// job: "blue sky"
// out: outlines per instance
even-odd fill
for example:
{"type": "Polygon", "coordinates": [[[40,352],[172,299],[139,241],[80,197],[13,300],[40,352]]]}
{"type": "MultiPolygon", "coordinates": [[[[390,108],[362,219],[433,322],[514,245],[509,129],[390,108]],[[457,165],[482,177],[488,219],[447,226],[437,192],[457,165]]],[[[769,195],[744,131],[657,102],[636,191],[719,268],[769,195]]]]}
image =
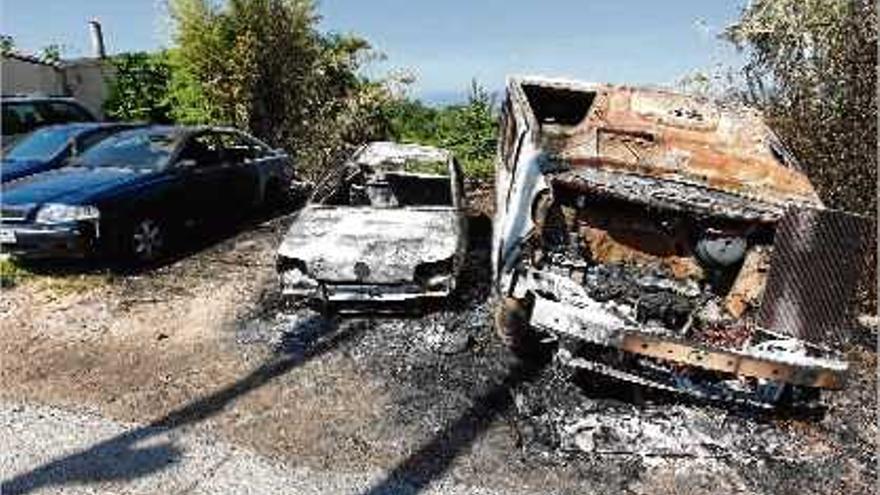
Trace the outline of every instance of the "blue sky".
{"type": "MultiPolygon", "coordinates": [[[[537,73],[600,81],[640,84],[670,84],[694,69],[707,69],[718,63],[736,61],[735,51],[715,39],[713,34],[738,16],[743,0],[599,0],[556,0],[534,1],[494,0],[320,0],[322,30],[360,34],[388,58],[384,62],[374,63],[367,71],[377,75],[396,68],[416,75],[415,95],[431,100],[447,99],[466,90],[473,76],[490,89],[501,89],[506,74],[537,73]]],[[[87,21],[95,17],[103,23],[108,51],[148,50],[168,45],[168,31],[163,0],[3,0],[1,31],[14,37],[19,48],[35,51],[51,42],[64,46],[66,56],[87,55],[89,50],[87,21]]]]}

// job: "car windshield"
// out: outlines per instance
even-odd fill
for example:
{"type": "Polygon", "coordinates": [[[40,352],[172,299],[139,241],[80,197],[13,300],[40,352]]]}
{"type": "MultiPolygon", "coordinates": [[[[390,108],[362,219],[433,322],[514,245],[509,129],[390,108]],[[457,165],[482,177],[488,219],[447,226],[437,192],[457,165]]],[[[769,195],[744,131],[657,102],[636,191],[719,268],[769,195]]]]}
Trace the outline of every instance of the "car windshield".
{"type": "Polygon", "coordinates": [[[316,191],[313,201],[320,204],[339,206],[363,206],[385,208],[416,206],[453,206],[451,176],[442,174],[448,173],[448,165],[444,163],[424,162],[415,162],[403,164],[380,164],[375,167],[350,162],[331,172],[322,180],[316,191]]]}
{"type": "Polygon", "coordinates": [[[46,128],[38,130],[14,145],[5,155],[6,159],[21,160],[48,160],[52,158],[66,147],[70,139],[76,135],[79,129],[72,127],[59,127],[55,128],[46,128]]]}
{"type": "Polygon", "coordinates": [[[74,164],[78,166],[126,168],[143,171],[160,170],[166,166],[178,142],[175,135],[169,132],[144,129],[124,132],[107,138],[85,152],[75,160],[74,164]]]}

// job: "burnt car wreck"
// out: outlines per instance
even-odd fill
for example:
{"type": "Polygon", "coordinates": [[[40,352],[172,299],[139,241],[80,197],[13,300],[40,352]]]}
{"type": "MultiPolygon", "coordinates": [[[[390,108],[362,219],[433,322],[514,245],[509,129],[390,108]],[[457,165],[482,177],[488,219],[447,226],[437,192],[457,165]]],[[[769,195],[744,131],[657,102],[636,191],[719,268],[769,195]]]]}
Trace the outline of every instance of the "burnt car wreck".
{"type": "Polygon", "coordinates": [[[327,175],[316,185],[310,202],[297,216],[278,250],[278,269],[283,294],[320,303],[398,303],[447,297],[454,289],[458,272],[465,250],[465,218],[462,210],[463,186],[459,167],[451,153],[437,148],[375,141],[361,147],[346,161],[327,175]]]}
{"type": "Polygon", "coordinates": [[[848,365],[834,352],[848,325],[848,308],[865,250],[865,224],[860,218],[825,208],[805,174],[757,113],[747,109],[723,107],[704,100],[663,91],[537,78],[511,78],[503,110],[496,176],[497,206],[493,249],[497,331],[515,351],[527,354],[546,348],[555,349],[556,358],[572,366],[646,386],[726,401],[741,401],[763,407],[811,401],[820,389],[843,388],[848,365]]]}

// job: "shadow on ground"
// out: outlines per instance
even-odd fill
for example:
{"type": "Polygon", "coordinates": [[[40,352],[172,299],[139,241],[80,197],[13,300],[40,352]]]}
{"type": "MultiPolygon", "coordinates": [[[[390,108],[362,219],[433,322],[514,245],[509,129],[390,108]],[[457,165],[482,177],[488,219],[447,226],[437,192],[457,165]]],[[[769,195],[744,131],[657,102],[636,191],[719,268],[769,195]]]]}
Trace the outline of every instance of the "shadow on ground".
{"type": "Polygon", "coordinates": [[[330,352],[352,337],[355,329],[339,330],[334,323],[317,317],[308,319],[288,331],[291,336],[280,349],[276,357],[266,362],[240,380],[207,396],[189,403],[144,426],[133,429],[80,451],[54,460],[4,481],[0,485],[0,493],[7,495],[21,495],[49,486],[131,480],[160,471],[181,458],[181,451],[171,441],[148,447],[137,447],[140,443],[174,429],[200,422],[218,413],[235,400],[314,358],[330,352]]]}
{"type": "Polygon", "coordinates": [[[471,406],[412,454],[392,468],[385,477],[362,493],[362,495],[418,494],[428,488],[432,482],[442,477],[450,467],[457,456],[467,449],[500,416],[509,410],[513,404],[513,389],[536,376],[541,369],[541,365],[516,362],[511,364],[500,382],[491,386],[484,392],[475,397],[471,406]]]}

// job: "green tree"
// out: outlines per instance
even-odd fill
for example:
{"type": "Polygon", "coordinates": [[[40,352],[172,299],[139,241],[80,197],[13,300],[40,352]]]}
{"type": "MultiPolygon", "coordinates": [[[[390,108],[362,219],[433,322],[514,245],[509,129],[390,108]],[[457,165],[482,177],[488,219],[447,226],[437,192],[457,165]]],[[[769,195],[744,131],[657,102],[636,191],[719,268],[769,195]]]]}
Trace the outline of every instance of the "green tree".
{"type": "Polygon", "coordinates": [[[0,54],[6,54],[15,51],[15,44],[14,39],[11,35],[0,34],[0,54]]]}
{"type": "Polygon", "coordinates": [[[414,142],[442,147],[453,151],[461,163],[466,175],[483,179],[491,177],[494,169],[493,162],[496,149],[498,125],[494,102],[490,94],[474,80],[472,82],[467,103],[435,109],[427,106],[418,101],[402,99],[389,106],[387,115],[391,125],[390,138],[404,142],[414,142]]]}
{"type": "Polygon", "coordinates": [[[110,94],[104,105],[105,114],[112,119],[123,120],[145,121],[159,123],[171,123],[171,105],[169,95],[170,73],[169,53],[164,51],[150,54],[145,52],[120,54],[111,59],[114,72],[110,89],[110,94]]]}
{"type": "Polygon", "coordinates": [[[324,35],[317,30],[318,16],[311,0],[230,0],[220,3],[207,0],[171,0],[171,13],[175,26],[176,53],[172,56],[171,100],[174,104],[173,118],[184,123],[211,123],[232,125],[248,130],[270,143],[295,153],[307,175],[316,175],[346,147],[384,132],[382,107],[391,99],[383,83],[365,80],[356,73],[369,56],[370,48],[366,41],[354,36],[324,35]]]}
{"type": "Polygon", "coordinates": [[[726,30],[725,37],[747,52],[748,61],[744,69],[746,87],[741,96],[746,102],[762,109],[780,135],[800,158],[822,197],[831,206],[874,216],[877,205],[877,107],[876,102],[877,18],[875,2],[867,0],[754,0],[745,8],[740,20],[726,30]]]}
{"type": "Polygon", "coordinates": [[[58,44],[54,43],[46,46],[41,49],[40,54],[40,59],[46,62],[51,63],[56,63],[60,62],[62,57],[63,47],[58,44]]]}

